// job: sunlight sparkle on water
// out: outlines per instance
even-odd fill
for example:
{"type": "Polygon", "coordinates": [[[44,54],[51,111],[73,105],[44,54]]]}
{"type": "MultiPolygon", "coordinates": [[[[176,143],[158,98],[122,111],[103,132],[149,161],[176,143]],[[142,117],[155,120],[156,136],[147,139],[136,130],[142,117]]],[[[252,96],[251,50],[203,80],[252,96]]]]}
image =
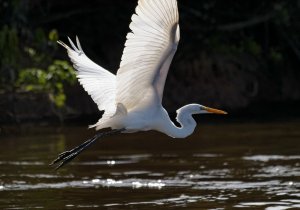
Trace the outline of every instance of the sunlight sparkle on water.
{"type": "Polygon", "coordinates": [[[107,163],[107,165],[115,165],[116,163],[116,161],[114,160],[108,160],[107,163]]]}
{"type": "Polygon", "coordinates": [[[107,179],[106,181],[108,185],[118,185],[124,183],[121,181],[117,181],[113,179],[107,179]]]}
{"type": "Polygon", "coordinates": [[[93,178],[92,183],[99,183],[100,181],[100,179],[94,179],[93,178]]]}
{"type": "Polygon", "coordinates": [[[160,180],[157,180],[159,181],[153,182],[143,183],[138,181],[132,182],[133,189],[134,188],[143,188],[141,187],[155,188],[160,189],[166,186],[167,185],[160,180]]]}

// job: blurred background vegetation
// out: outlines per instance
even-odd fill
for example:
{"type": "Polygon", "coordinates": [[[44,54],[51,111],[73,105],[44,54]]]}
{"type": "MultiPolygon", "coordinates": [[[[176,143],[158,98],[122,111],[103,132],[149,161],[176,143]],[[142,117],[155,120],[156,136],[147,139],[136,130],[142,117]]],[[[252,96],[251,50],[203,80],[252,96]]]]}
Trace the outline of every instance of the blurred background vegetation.
{"type": "MultiPolygon", "coordinates": [[[[172,112],[180,106],[190,102],[200,103],[211,106],[225,108],[238,115],[241,110],[248,110],[248,114],[254,114],[282,112],[282,115],[291,115],[295,112],[283,111],[293,107],[298,107],[300,99],[300,1],[266,0],[243,1],[229,0],[225,1],[207,0],[178,0],[179,4],[181,28],[181,41],[166,84],[164,104],[172,112]]],[[[73,38],[78,35],[87,55],[93,60],[113,72],[117,71],[131,16],[138,0],[116,0],[110,1],[102,0],[80,1],[0,0],[0,107],[1,123],[51,119],[62,120],[93,115],[99,117],[97,108],[76,81],[75,73],[68,59],[65,51],[55,43],[59,39],[66,41],[67,36],[73,38]]]]}

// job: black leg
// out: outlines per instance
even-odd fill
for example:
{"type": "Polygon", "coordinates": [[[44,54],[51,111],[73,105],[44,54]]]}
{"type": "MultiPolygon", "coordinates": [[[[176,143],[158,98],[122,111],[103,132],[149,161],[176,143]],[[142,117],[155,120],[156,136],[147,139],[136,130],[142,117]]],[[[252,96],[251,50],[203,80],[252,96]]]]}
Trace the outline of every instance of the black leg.
{"type": "Polygon", "coordinates": [[[114,130],[107,132],[103,133],[99,133],[97,134],[92,138],[86,141],[82,144],[72,149],[73,150],[66,151],[58,155],[58,157],[49,165],[51,166],[57,164],[59,165],[54,169],[57,170],[63,166],[71,161],[83,151],[89,147],[91,145],[97,140],[100,138],[111,135],[120,133],[126,129],[120,129],[118,130],[114,130]]]}

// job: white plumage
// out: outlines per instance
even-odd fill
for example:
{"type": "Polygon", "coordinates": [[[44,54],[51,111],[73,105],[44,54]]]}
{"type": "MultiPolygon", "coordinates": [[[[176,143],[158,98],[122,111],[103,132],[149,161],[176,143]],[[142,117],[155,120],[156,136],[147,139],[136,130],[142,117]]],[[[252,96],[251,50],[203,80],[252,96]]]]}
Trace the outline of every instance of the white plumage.
{"type": "Polygon", "coordinates": [[[116,97],[117,101],[125,105],[128,110],[139,108],[140,102],[146,100],[144,96],[152,97],[148,94],[157,94],[160,100],[153,103],[161,103],[166,78],[170,64],[176,51],[179,40],[179,27],[178,22],[179,20],[176,0],[161,1],[161,0],[140,0],[136,9],[136,13],[132,17],[132,23],[129,25],[132,32],[128,33],[123,54],[121,61],[120,68],[117,74],[117,93],[116,97]]]}
{"type": "Polygon", "coordinates": [[[98,130],[104,128],[110,128],[114,130],[106,133],[98,133],[92,138],[71,150],[63,152],[53,161],[51,165],[59,163],[58,169],[75,158],[75,157],[101,137],[122,132],[133,132],[151,130],[156,130],[166,134],[174,138],[184,138],[193,133],[196,123],[192,116],[194,114],[211,113],[226,114],[226,112],[219,110],[210,108],[197,104],[189,104],[177,110],[177,120],[182,127],[178,127],[171,121],[167,112],[162,105],[162,99],[166,79],[171,62],[176,51],[180,37],[179,20],[178,9],[176,0],[139,0],[136,9],[136,13],[132,17],[132,21],[130,25],[131,32],[128,33],[123,54],[117,76],[111,73],[93,62],[86,56],[81,47],[78,38],[76,37],[77,46],[69,39],[72,49],[61,41],[57,42],[67,49],[68,54],[77,72],[77,76],[80,83],[98,105],[99,110],[105,111],[101,119],[93,126],[98,130]]]}
{"type": "Polygon", "coordinates": [[[139,0],[130,25],[131,32],[128,33],[119,69],[116,76],[93,62],[86,56],[81,47],[77,37],[76,38],[77,46],[69,39],[72,49],[59,40],[59,43],[66,48],[69,56],[77,72],[77,76],[80,83],[98,105],[99,110],[105,110],[104,115],[95,125],[91,126],[100,129],[109,127],[113,129],[124,129],[124,132],[132,132],[150,130],[156,130],[176,138],[183,138],[191,134],[194,130],[196,123],[192,118],[192,114],[207,113],[214,113],[225,114],[225,112],[196,104],[191,104],[183,107],[177,111],[178,114],[177,119],[182,127],[176,127],[170,119],[167,112],[162,106],[162,100],[165,83],[169,68],[176,51],[180,37],[178,6],[176,0],[139,0]]]}

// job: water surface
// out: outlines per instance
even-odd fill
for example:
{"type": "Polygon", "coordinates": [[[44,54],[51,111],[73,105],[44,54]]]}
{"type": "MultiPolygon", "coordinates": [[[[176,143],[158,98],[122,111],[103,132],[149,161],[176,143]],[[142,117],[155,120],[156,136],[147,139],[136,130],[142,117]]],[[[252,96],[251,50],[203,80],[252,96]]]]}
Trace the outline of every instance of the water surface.
{"type": "Polygon", "coordinates": [[[82,154],[69,165],[57,172],[47,165],[59,153],[75,146],[93,135],[93,131],[88,131],[83,127],[70,127],[60,128],[38,127],[34,128],[26,127],[17,135],[0,135],[0,209],[153,209],[180,209],[184,208],[189,209],[265,209],[269,210],[294,209],[300,209],[300,122],[278,122],[276,123],[251,123],[202,125],[198,127],[194,135],[184,140],[175,140],[155,132],[121,135],[104,139],[82,154]]]}

